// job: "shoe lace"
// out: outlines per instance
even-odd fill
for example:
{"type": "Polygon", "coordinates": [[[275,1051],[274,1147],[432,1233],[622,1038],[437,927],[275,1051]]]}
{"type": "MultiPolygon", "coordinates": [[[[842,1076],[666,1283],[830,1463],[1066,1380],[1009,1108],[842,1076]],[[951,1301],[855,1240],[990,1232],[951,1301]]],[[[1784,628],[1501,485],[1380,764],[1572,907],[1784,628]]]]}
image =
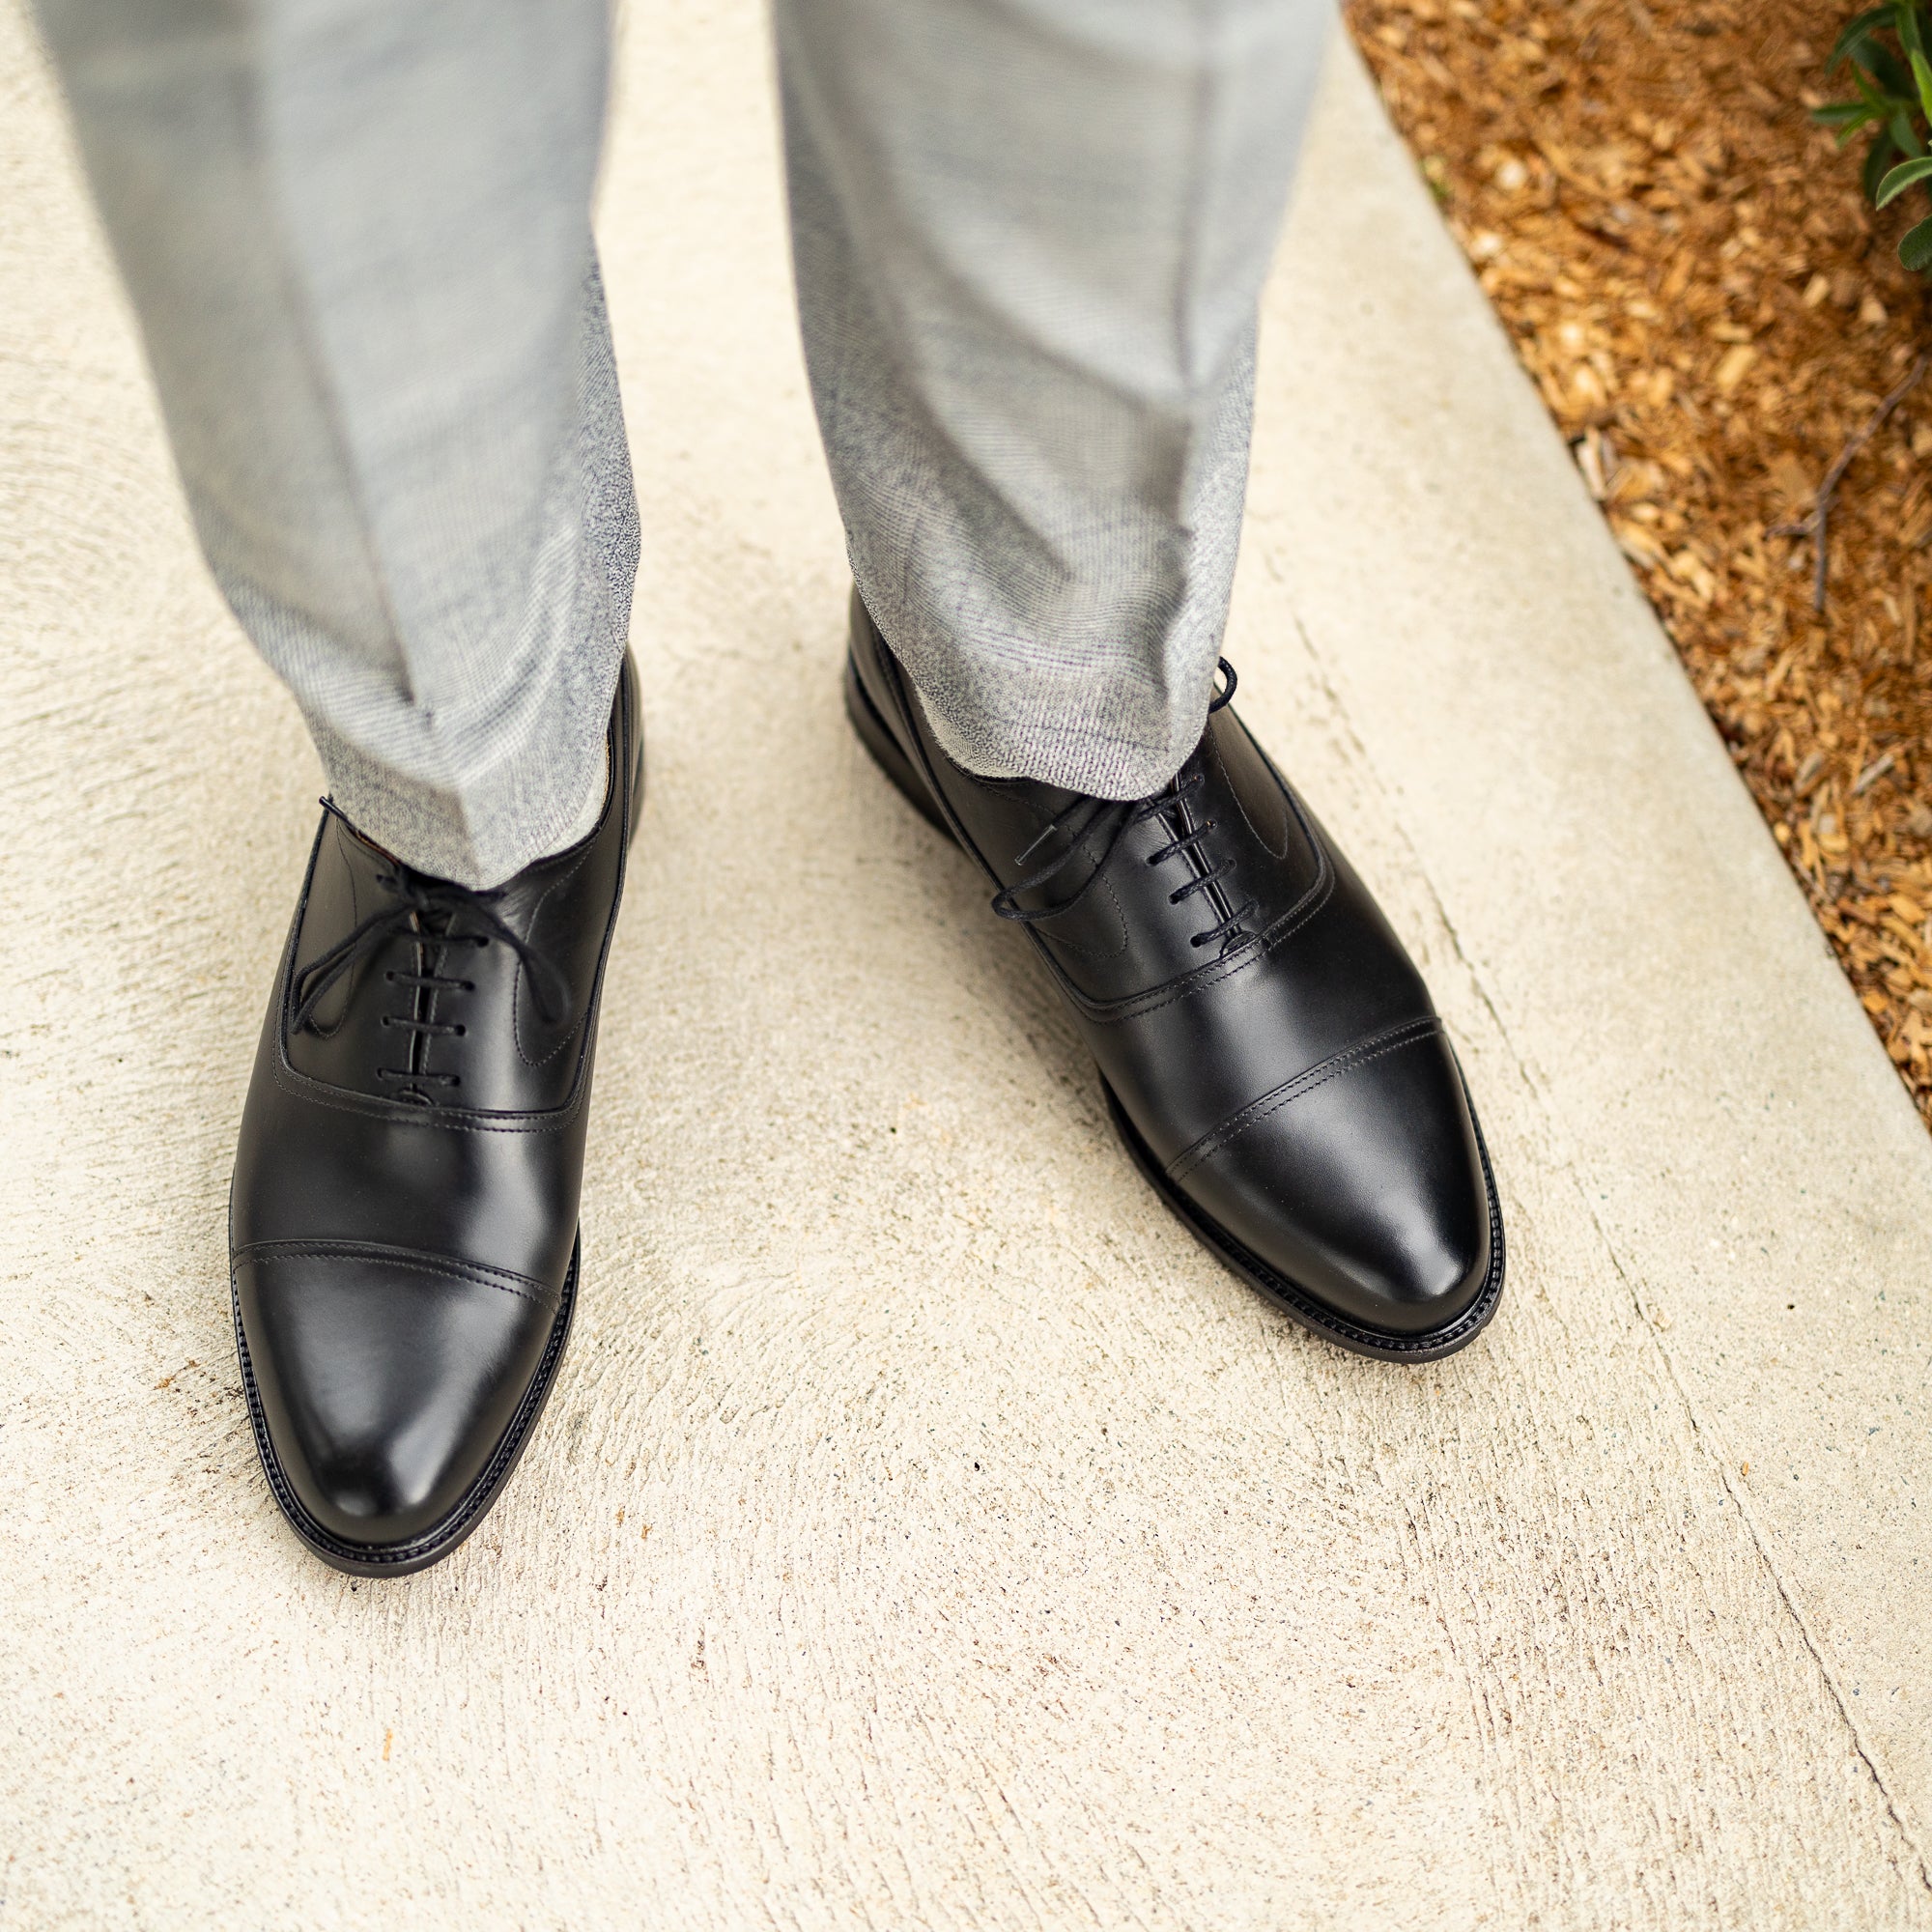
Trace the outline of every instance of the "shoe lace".
{"type": "MultiPolygon", "coordinates": [[[[509,945],[526,971],[533,1001],[545,1025],[555,1025],[569,1015],[569,985],[560,970],[503,919],[497,907],[507,888],[476,890],[422,873],[393,860],[389,870],[377,874],[377,884],[394,896],[295,976],[291,1031],[312,1028],[318,1009],[334,986],[395,938],[410,938],[418,944],[418,971],[386,970],[384,980],[407,988],[455,994],[474,991],[474,981],[440,970],[453,949],[509,945]],[[458,930],[458,923],[483,930],[458,930]]],[[[430,1100],[424,1087],[460,1088],[461,1075],[427,1068],[377,1066],[378,1080],[406,1083],[419,1099],[430,1100]]],[[[423,1018],[412,1013],[383,1015],[382,1026],[404,1032],[412,1039],[463,1036],[468,1029],[460,1022],[423,1018]]]]}
{"type": "MultiPolygon", "coordinates": [[[[1068,912],[1082,901],[1101,878],[1129,829],[1175,812],[1175,837],[1147,857],[1152,867],[1193,850],[1215,829],[1216,820],[1189,824],[1187,799],[1206,781],[1204,772],[1191,758],[1163,788],[1142,800],[1119,802],[1080,797],[1052,819],[1013,862],[1023,867],[1043,844],[1064,834],[1066,842],[1062,855],[998,892],[991,902],[997,916],[1029,925],[1068,912]],[[1019,895],[1050,883],[1085,849],[1095,833],[1104,840],[1098,859],[1085,883],[1067,899],[1034,909],[1019,904],[1019,895]]],[[[1236,904],[1227,884],[1236,863],[1224,855],[1169,895],[1169,903],[1178,905],[1204,892],[1214,890],[1226,916],[1189,939],[1196,950],[1220,942],[1223,954],[1256,937],[1244,923],[1260,903],[1251,896],[1236,904]]],[[[1209,702],[1209,715],[1231,702],[1237,680],[1232,665],[1218,661],[1225,684],[1209,702]]]]}

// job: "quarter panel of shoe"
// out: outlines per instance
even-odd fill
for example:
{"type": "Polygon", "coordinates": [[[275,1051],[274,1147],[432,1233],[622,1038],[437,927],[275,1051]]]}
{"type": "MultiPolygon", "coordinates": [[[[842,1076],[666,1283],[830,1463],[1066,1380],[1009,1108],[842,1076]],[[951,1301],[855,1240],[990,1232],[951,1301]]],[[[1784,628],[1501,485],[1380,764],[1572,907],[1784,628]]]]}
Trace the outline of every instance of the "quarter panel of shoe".
{"type": "Polygon", "coordinates": [[[478,991],[464,997],[466,1033],[447,1063],[462,1072],[462,1104],[482,1109],[556,1109],[568,1103],[580,1076],[586,1028],[608,932],[607,913],[623,855],[625,825],[621,814],[611,812],[586,845],[533,866],[514,881],[497,910],[561,972],[569,991],[567,1011],[546,1018],[529,978],[512,949],[496,943],[473,952],[470,973],[478,991]]]}
{"type": "Polygon", "coordinates": [[[1231,705],[1209,714],[1203,753],[1221,767],[1221,778],[1251,834],[1270,855],[1289,864],[1292,871],[1314,871],[1315,857],[1289,801],[1286,787],[1231,705]]]}
{"type": "MultiPolygon", "coordinates": [[[[383,1069],[417,1069],[440,1074],[453,1071],[456,1042],[449,1037],[416,1037],[396,1022],[407,1017],[464,1024],[472,996],[412,987],[396,975],[432,974],[477,981],[479,993],[490,978],[468,944],[398,936],[362,961],[328,991],[306,1026],[287,1034],[288,1062],[298,1073],[327,1085],[389,1102],[408,1096],[406,1082],[384,1078],[383,1069]]],[[[301,973],[384,901],[386,891],[379,882],[394,864],[331,813],[323,822],[306,894],[298,912],[294,962],[297,985],[301,973]]],[[[458,1089],[447,1097],[462,1104],[478,1104],[458,1089]]],[[[507,984],[500,1002],[507,1011],[507,984]]]]}
{"type": "MultiPolygon", "coordinates": [[[[562,971],[571,993],[560,1024],[545,1021],[515,951],[496,940],[477,946],[473,932],[458,920],[445,939],[394,939],[328,993],[312,1025],[288,1037],[289,1063],[311,1079],[388,1101],[409,1097],[408,1082],[384,1078],[381,1069],[415,1068],[440,1080],[426,1091],[441,1103],[485,1111],[553,1109],[569,1101],[578,1075],[584,1026],[609,926],[606,916],[628,828],[621,812],[611,811],[588,842],[518,874],[497,910],[562,971]],[[413,987],[389,976],[427,973],[462,981],[469,990],[413,987]],[[405,1016],[463,1028],[462,1034],[413,1036],[395,1022],[405,1016]]],[[[378,877],[389,864],[332,817],[326,824],[296,952],[298,972],[382,899],[378,877]]]]}
{"type": "MultiPolygon", "coordinates": [[[[1266,851],[1212,773],[1190,803],[1194,823],[1226,812],[1202,843],[1153,863],[1181,829],[1171,814],[1125,828],[1099,881],[1092,878],[1102,849],[1096,840],[1075,839],[1082,856],[1040,887],[1018,895],[1018,903],[1030,912],[1071,901],[1067,912],[1031,922],[1026,928],[1083,996],[1098,1003],[1128,998],[1197,969],[1212,957],[1190,942],[1222,916],[1209,892],[1195,893],[1177,904],[1172,896],[1220,859],[1233,859],[1238,874],[1228,881],[1234,891],[1257,880],[1265,893],[1287,862],[1266,851]]],[[[1029,781],[983,780],[956,768],[937,746],[916,697],[892,711],[909,724],[943,798],[970,835],[981,863],[1004,887],[1048,866],[1067,848],[1057,840],[1033,847],[1056,815],[1078,804],[1080,795],[1029,781]]]]}
{"type": "Polygon", "coordinates": [[[1098,1001],[1124,1000],[1231,958],[1306,896],[1319,878],[1320,858],[1293,813],[1281,782],[1255,752],[1239,724],[1226,709],[1212,717],[1202,746],[1183,771],[1199,770],[1202,782],[1187,793],[1184,804],[1128,828],[1105,883],[1114,890],[1130,942],[1111,953],[1065,956],[1066,932],[1086,912],[1085,905],[1062,920],[1044,920],[1035,928],[1086,997],[1098,1001]],[[1195,940],[1249,898],[1258,902],[1243,923],[1249,941],[1198,946],[1195,940]],[[1161,856],[1183,831],[1205,826],[1207,835],[1186,850],[1161,856]],[[1218,866],[1224,867],[1215,886],[1174,897],[1218,866]]]}
{"type": "Polygon", "coordinates": [[[1447,1041],[1431,1035],[1338,1076],[1258,1120],[1183,1176],[1185,1194],[1232,1236],[1304,1291],[1362,1323],[1400,1334],[1423,1333],[1450,1322],[1478,1297],[1491,1255],[1488,1197],[1463,1089],[1447,1041]]]}
{"type": "MultiPolygon", "coordinates": [[[[1173,896],[1222,858],[1237,859],[1242,838],[1226,838],[1219,823],[1202,844],[1161,858],[1179,829],[1168,814],[1124,829],[1100,888],[1068,913],[1041,921],[1031,928],[1082,994],[1095,1002],[1121,1001],[1168,983],[1212,963],[1220,952],[1194,946],[1193,937],[1214,925],[1223,914],[1210,890],[1198,892],[1177,902],[1173,896]],[[1122,943],[1104,952],[1094,941],[1109,923],[1122,931],[1122,943]]],[[[1070,895],[1074,872],[1052,882],[1055,898],[1070,895]]],[[[1226,883],[1238,892],[1241,880],[1231,876],[1226,883]]]]}
{"type": "MultiPolygon", "coordinates": [[[[1205,990],[1218,1002],[1235,982],[1264,979],[1266,986],[1240,985],[1253,1012],[1233,1027],[1238,1052],[1210,1053],[1209,1038],[1226,1038],[1226,1030],[1179,998],[1163,1026],[1148,1030],[1145,1045],[1119,1037],[1143,1028],[1088,1024],[1089,1041],[1138,1127],[1153,1126],[1143,1100],[1162,1063],[1199,1069],[1205,1057],[1221,1078],[1203,1083],[1205,1108],[1227,1103],[1228,1112],[1371,1031],[1434,1010],[1426,989],[1376,903],[1303,804],[1294,800],[1229,706],[1209,718],[1202,811],[1235,864],[1231,886],[1263,901],[1256,917],[1265,926],[1307,908],[1321,867],[1317,841],[1328,850],[1335,880],[1321,907],[1285,943],[1328,953],[1304,975],[1254,974],[1256,949],[1243,947],[1220,962],[1188,944],[1203,923],[1192,911],[1208,895],[1197,894],[1178,907],[1165,903],[1179,877],[1179,859],[1147,863],[1174,836],[1154,820],[1129,830],[1109,871],[1121,880],[1111,901],[1096,890],[1074,913],[1033,926],[1069,980],[1096,1003],[1131,999],[1192,973],[1217,983],[1205,990]],[[1122,949],[1112,935],[1123,912],[1130,944],[1122,949]]],[[[1009,861],[1073,795],[1020,781],[979,781],[957,771],[934,744],[916,701],[900,703],[883,640],[855,593],[852,607],[854,657],[863,684],[892,729],[907,735],[980,850],[981,861],[1004,882],[1022,875],[1009,861]],[[1004,869],[999,845],[1013,846],[1004,869]]],[[[1079,867],[1071,867],[1051,888],[1062,898],[1085,881],[1079,867]]],[[[1179,1151],[1167,1131],[1148,1134],[1162,1160],[1179,1151]]],[[[1214,1114],[1193,1128],[1203,1133],[1226,1116],[1214,1114]]]]}
{"type": "Polygon", "coordinates": [[[304,1506],[328,1532],[348,1541],[383,1546],[416,1538],[445,1517],[481,1474],[538,1368],[556,1314],[555,1295],[529,1295],[396,1261],[337,1255],[245,1257],[238,1267],[237,1284],[257,1388],[282,1467],[304,1506]]]}
{"type": "MultiPolygon", "coordinates": [[[[1188,768],[1199,768],[1204,781],[1187,796],[1185,827],[1179,808],[1126,828],[1103,878],[1065,914],[1037,921],[1027,928],[1083,996],[1100,1003],[1128,999],[1211,964],[1217,953],[1193,942],[1246,897],[1259,899],[1250,931],[1299,900],[1317,879],[1319,859],[1291,812],[1280,783],[1236,723],[1223,752],[1210,737],[1188,768]],[[1185,850],[1160,857],[1183,830],[1208,824],[1207,837],[1185,850]],[[1175,895],[1217,865],[1226,867],[1220,887],[1175,895]],[[1255,829],[1256,819],[1272,832],[1272,840],[1255,829]]],[[[1059,850],[1043,845],[1022,865],[1018,856],[1077,795],[1023,781],[985,781],[960,771],[940,753],[915,699],[910,722],[948,803],[972,836],[982,861],[1004,886],[1050,863],[1059,850]]],[[[1086,857],[1018,901],[1030,910],[1074,899],[1089,883],[1097,854],[1087,844],[1086,857]]]]}
{"type": "MultiPolygon", "coordinates": [[[[398,1039],[382,1026],[382,1014],[405,1009],[396,998],[384,998],[383,973],[412,957],[412,949],[397,946],[383,957],[365,960],[327,991],[302,1034],[290,1039],[290,1063],[308,1077],[351,1091],[385,1094],[373,1073],[377,1066],[397,1057],[398,1039]]],[[[379,892],[374,881],[384,863],[334,816],[325,813],[299,914],[294,963],[298,974],[375,908],[379,892]]]]}
{"type": "MultiPolygon", "coordinates": [[[[1033,912],[1072,898],[1088,886],[1100,856],[1092,838],[1059,837],[1035,846],[1056,815],[1077,803],[1079,795],[1025,781],[981,780],[935,757],[934,768],[942,793],[971,835],[985,865],[1004,887],[1050,865],[1072,846],[1080,855],[1044,886],[1018,895],[1018,904],[1033,912]]],[[[1121,899],[1113,889],[1122,865],[1117,858],[1108,874],[1070,915],[1039,921],[1028,929],[1052,941],[1055,953],[1064,963],[1080,962],[1105,979],[1111,963],[1118,972],[1129,953],[1129,936],[1121,899]]],[[[936,750],[922,715],[920,736],[929,753],[936,750]]]]}
{"type": "Polygon", "coordinates": [[[518,896],[530,902],[506,910],[506,916],[563,972],[570,990],[569,1011],[546,1018],[526,974],[521,977],[514,1003],[512,1043],[522,1070],[516,1076],[518,1088],[527,1090],[532,1072],[542,1071],[553,1107],[565,1104],[577,1076],[577,1063],[607,937],[607,923],[599,914],[609,903],[622,855],[623,826],[614,813],[593,841],[576,857],[548,862],[557,874],[546,884],[533,872],[521,881],[518,896]]]}

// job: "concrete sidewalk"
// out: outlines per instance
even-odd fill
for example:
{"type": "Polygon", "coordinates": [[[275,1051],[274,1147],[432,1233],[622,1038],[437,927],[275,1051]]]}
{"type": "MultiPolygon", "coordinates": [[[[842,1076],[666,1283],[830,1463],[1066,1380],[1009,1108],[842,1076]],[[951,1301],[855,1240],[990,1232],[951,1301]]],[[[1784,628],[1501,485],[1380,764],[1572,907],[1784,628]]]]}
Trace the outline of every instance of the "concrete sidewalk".
{"type": "Polygon", "coordinates": [[[8,1309],[0,1332],[0,1927],[1006,1927],[1932,1926],[1932,1148],[1356,64],[1335,64],[1268,307],[1252,514],[1230,644],[1245,713],[1350,849],[1428,969],[1484,1110],[1511,1216],[1512,1293],[1481,1344],[1430,1369],[1371,1366],[1313,1342],[1219,1271],[1157,1208],[1114,1144],[1073,1033],[970,873],[873,774],[838,716],[843,571],[794,340],[762,23],[749,4],[634,7],[601,218],[645,519],[637,627],[653,743],[640,876],[612,965],[584,1219],[585,1305],[544,1429],[484,1532],[423,1577],[359,1586],[316,1566],[279,1526],[259,1478],[232,1360],[222,1230],[227,1170],[255,1029],[312,825],[319,776],[293,712],[220,609],[191,548],[134,342],[82,202],[50,90],[18,17],[0,10],[0,1237],[8,1309]]]}

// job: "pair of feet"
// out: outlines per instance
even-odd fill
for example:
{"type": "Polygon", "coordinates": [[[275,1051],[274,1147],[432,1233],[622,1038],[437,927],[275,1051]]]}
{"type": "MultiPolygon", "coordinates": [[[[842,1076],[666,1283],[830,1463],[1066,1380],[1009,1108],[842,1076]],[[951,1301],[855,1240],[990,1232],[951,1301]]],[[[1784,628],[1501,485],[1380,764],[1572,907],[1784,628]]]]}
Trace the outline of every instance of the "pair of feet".
{"type": "MultiPolygon", "coordinates": [[[[577,1216],[602,980],[640,806],[642,765],[637,676],[627,658],[610,726],[611,786],[600,823],[583,840],[486,893],[414,874],[326,810],[270,1003],[243,1120],[231,1205],[231,1275],[241,1368],[259,1451],[274,1498],[303,1542],[339,1570],[395,1576],[434,1563],[477,1526],[527,1443],[563,1352],[579,1284],[577,1216]]],[[[1503,1236],[1494,1184],[1460,1069],[1419,976],[1360,881],[1227,706],[1233,674],[1194,753],[1167,787],[1138,804],[1099,802],[1025,780],[983,780],[952,764],[934,739],[908,682],[855,595],[845,700],[854,727],[885,773],[924,815],[962,845],[995,885],[993,912],[1024,927],[1094,1052],[1116,1128],[1148,1180],[1211,1252],[1293,1317],[1342,1347],[1392,1361],[1424,1362],[1462,1348],[1488,1322],[1502,1292],[1503,1236]]]]}

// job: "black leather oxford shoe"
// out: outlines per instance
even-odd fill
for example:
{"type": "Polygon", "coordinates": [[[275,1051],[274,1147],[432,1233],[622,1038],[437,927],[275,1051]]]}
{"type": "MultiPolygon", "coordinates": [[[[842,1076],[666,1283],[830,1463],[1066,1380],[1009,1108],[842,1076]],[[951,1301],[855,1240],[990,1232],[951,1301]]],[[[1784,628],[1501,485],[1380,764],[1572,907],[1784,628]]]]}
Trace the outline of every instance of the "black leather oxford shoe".
{"type": "Polygon", "coordinates": [[[261,1460],[276,1502],[306,1546],[340,1571],[401,1575],[437,1561],[478,1525],[527,1442],[554,1378],[572,1318],[579,1277],[578,1208],[601,986],[642,792],[637,674],[627,656],[609,731],[611,783],[601,822],[583,840],[492,891],[475,892],[414,872],[368,842],[333,809],[326,809],[268,1012],[241,1132],[231,1201],[231,1280],[241,1370],[261,1460]]]}
{"type": "Polygon", "coordinates": [[[1149,1180],[1212,1254],[1310,1329],[1363,1355],[1418,1363],[1464,1347],[1494,1314],[1504,1277],[1503,1227],[1489,1161],[1457,1061],[1419,976],[1363,884],[1228,707],[1233,672],[1196,749],[1167,787],[1137,804],[1112,804],[1024,780],[983,780],[952,763],[935,740],[909,683],[855,594],[845,700],[856,730],[886,773],[927,817],[958,840],[997,888],[992,908],[1026,930],[1095,1055],[1116,1129],[1149,1180]]]}

